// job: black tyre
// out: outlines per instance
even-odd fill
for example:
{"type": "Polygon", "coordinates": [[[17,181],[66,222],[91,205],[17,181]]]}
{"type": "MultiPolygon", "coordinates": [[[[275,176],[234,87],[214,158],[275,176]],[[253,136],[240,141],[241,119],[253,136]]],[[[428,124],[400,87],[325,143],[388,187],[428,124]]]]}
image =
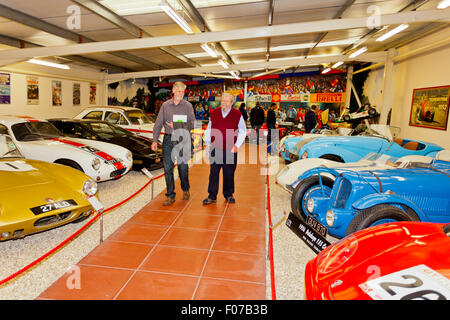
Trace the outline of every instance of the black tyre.
{"type": "Polygon", "coordinates": [[[406,212],[399,208],[392,205],[381,204],[360,211],[353,219],[347,228],[346,235],[356,232],[363,229],[382,224],[391,222],[404,221],[420,221],[419,217],[411,210],[410,212],[406,212]]]}
{"type": "Polygon", "coordinates": [[[339,156],[332,154],[324,154],[326,155],[322,155],[320,158],[329,160],[333,161],[340,162],[344,163],[345,161],[339,156]]]}
{"type": "Polygon", "coordinates": [[[371,108],[368,110],[368,114],[372,116],[376,114],[377,113],[376,110],[377,109],[371,108]]]}
{"type": "Polygon", "coordinates": [[[348,115],[344,115],[343,118],[344,121],[350,121],[351,119],[352,118],[348,115]]]}
{"type": "MultiPolygon", "coordinates": [[[[307,202],[310,196],[318,195],[322,194],[322,189],[320,185],[319,177],[315,175],[302,180],[295,188],[292,194],[291,201],[291,208],[293,213],[298,217],[305,220],[310,213],[306,207],[307,202]]],[[[333,186],[334,182],[332,179],[324,176],[321,176],[325,194],[329,195],[333,186]]]]}
{"type": "Polygon", "coordinates": [[[58,159],[60,160],[56,160],[55,163],[68,166],[73,168],[82,172],[84,172],[84,171],[80,165],[76,162],[72,160],[68,159],[58,159]]]}

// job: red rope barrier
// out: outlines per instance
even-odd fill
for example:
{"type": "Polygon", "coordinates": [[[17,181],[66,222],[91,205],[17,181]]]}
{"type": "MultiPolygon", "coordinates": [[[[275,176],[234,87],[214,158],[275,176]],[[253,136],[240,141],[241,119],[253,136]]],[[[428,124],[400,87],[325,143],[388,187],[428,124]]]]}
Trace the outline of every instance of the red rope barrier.
{"type": "Polygon", "coordinates": [[[269,164],[268,151],[267,153],[267,173],[266,175],[267,179],[267,183],[268,213],[269,235],[269,242],[270,262],[271,280],[271,284],[272,300],[276,300],[276,293],[275,278],[274,269],[273,248],[273,231],[270,227],[272,224],[271,212],[270,197],[270,191],[269,170],[269,164]]]}

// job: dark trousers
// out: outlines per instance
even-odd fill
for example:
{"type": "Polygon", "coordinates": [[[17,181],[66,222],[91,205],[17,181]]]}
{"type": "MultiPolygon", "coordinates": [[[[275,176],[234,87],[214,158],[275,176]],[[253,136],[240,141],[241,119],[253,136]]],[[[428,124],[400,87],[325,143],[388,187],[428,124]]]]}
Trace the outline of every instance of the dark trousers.
{"type": "Polygon", "coordinates": [[[188,161],[173,152],[174,147],[174,143],[169,135],[165,135],[164,137],[162,146],[163,150],[163,155],[164,173],[166,185],[167,193],[165,194],[167,197],[174,198],[176,194],[174,191],[175,186],[174,181],[174,160],[177,160],[177,164],[181,187],[183,191],[188,191],[190,188],[189,182],[188,167],[188,161]]]}
{"type": "MultiPolygon", "coordinates": [[[[256,133],[256,144],[259,144],[259,137],[260,129],[262,125],[257,125],[253,124],[252,127],[253,131],[254,129],[256,133]]],[[[252,131],[250,138],[251,136],[251,142],[254,142],[254,138],[253,133],[252,131]]]]}
{"type": "Polygon", "coordinates": [[[237,153],[232,153],[232,152],[219,149],[212,149],[210,155],[210,172],[208,190],[210,200],[211,199],[216,200],[218,192],[219,186],[219,177],[221,169],[223,170],[223,194],[225,198],[232,196],[234,193],[234,174],[236,169],[237,163],[237,153]]]}

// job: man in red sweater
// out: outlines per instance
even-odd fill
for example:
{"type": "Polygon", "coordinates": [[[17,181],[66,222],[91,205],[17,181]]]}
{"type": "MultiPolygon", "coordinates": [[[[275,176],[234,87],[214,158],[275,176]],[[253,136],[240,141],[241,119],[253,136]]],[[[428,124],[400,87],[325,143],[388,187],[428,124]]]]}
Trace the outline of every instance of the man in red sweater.
{"type": "Polygon", "coordinates": [[[220,170],[223,169],[223,195],[227,202],[231,203],[235,203],[234,195],[234,175],[237,164],[237,153],[238,149],[245,140],[246,134],[246,126],[240,111],[233,108],[234,96],[224,92],[221,99],[221,107],[214,110],[211,114],[211,118],[204,136],[206,149],[210,154],[210,172],[208,189],[209,197],[203,200],[203,204],[206,205],[216,202],[218,191],[220,170]]]}

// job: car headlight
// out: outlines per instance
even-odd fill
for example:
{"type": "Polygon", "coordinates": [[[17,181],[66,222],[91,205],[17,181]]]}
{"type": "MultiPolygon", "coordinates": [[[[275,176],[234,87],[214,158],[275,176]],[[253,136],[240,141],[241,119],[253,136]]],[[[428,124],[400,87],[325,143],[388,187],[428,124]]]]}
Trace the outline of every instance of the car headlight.
{"type": "Polygon", "coordinates": [[[308,152],[306,151],[304,151],[301,157],[303,159],[309,158],[308,157],[308,152]]]}
{"type": "Polygon", "coordinates": [[[132,161],[133,160],[132,155],[133,154],[129,151],[127,151],[126,157],[128,161],[132,161]]]}
{"type": "Polygon", "coordinates": [[[326,221],[327,223],[330,227],[334,225],[335,220],[335,216],[333,211],[332,210],[328,210],[326,214],[326,221]]]}
{"type": "Polygon", "coordinates": [[[84,183],[83,187],[83,191],[86,195],[90,196],[94,196],[97,192],[98,191],[98,187],[96,182],[92,180],[88,180],[84,183]]]}
{"type": "Polygon", "coordinates": [[[286,148],[285,144],[284,143],[281,147],[280,151],[283,153],[284,152],[286,148]]]}
{"type": "Polygon", "coordinates": [[[101,162],[100,161],[98,158],[94,158],[91,165],[93,166],[91,167],[95,170],[98,170],[100,167],[101,162]]]}
{"type": "Polygon", "coordinates": [[[308,198],[307,205],[307,210],[311,213],[313,212],[315,204],[314,199],[310,198],[309,200],[308,198]]]}

